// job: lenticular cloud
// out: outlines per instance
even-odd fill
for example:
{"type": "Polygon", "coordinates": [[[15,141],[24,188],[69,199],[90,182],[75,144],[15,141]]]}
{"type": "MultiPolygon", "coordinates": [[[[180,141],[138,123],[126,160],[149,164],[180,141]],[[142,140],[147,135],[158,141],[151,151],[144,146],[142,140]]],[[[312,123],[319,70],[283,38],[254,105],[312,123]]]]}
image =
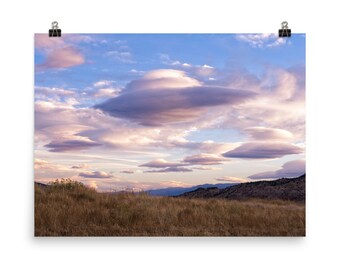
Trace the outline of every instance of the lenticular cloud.
{"type": "Polygon", "coordinates": [[[94,107],[101,110],[112,116],[131,120],[139,123],[143,125],[160,125],[169,123],[184,122],[195,120],[210,107],[237,104],[255,96],[253,92],[245,90],[239,90],[231,89],[219,86],[210,86],[200,85],[198,81],[188,77],[181,71],[172,70],[166,71],[163,70],[147,74],[140,80],[133,81],[123,90],[121,95],[114,97],[94,107]]]}

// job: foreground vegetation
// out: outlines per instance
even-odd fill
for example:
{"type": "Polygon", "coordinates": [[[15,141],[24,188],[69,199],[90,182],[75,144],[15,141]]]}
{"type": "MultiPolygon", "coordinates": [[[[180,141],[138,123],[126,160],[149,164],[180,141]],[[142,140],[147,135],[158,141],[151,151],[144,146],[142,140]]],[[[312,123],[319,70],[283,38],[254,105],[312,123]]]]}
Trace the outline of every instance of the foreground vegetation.
{"type": "Polygon", "coordinates": [[[292,202],[273,200],[256,200],[240,201],[221,199],[192,199],[184,198],[152,197],[146,194],[136,194],[130,193],[110,194],[98,193],[94,190],[86,187],[80,183],[69,181],[61,181],[48,186],[35,185],[35,236],[42,236],[305,236],[305,209],[304,204],[292,202]]]}

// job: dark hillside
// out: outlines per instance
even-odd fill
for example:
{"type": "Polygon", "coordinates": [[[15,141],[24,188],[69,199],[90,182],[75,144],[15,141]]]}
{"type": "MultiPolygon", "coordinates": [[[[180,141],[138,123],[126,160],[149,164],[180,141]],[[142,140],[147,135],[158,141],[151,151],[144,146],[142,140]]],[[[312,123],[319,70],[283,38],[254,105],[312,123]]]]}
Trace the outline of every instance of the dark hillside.
{"type": "Polygon", "coordinates": [[[210,188],[200,188],[193,191],[182,194],[181,197],[192,198],[221,198],[241,200],[248,199],[256,198],[261,199],[276,199],[296,201],[305,201],[305,175],[295,178],[284,178],[272,181],[262,181],[238,184],[224,189],[210,188]]]}

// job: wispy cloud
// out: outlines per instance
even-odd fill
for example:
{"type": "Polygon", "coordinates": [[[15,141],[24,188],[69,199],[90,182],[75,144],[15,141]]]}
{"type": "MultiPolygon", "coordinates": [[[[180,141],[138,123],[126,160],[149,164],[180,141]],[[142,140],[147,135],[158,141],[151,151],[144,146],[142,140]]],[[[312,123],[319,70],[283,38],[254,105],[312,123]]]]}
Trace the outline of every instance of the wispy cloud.
{"type": "Polygon", "coordinates": [[[275,47],[280,46],[286,44],[288,39],[283,38],[279,38],[277,34],[269,33],[266,33],[262,34],[243,34],[235,35],[235,38],[240,41],[244,42],[255,48],[262,48],[275,47]]]}
{"type": "Polygon", "coordinates": [[[60,88],[52,87],[44,87],[36,86],[35,89],[35,97],[42,95],[46,97],[46,98],[50,98],[56,96],[71,96],[75,94],[76,93],[72,90],[69,90],[60,88]]]}
{"type": "Polygon", "coordinates": [[[88,169],[89,167],[89,165],[87,164],[81,164],[77,165],[74,165],[70,168],[75,169],[88,169]]]}
{"type": "Polygon", "coordinates": [[[154,170],[144,171],[144,173],[159,173],[176,172],[192,172],[193,170],[189,168],[179,167],[171,167],[167,168],[158,170],[154,170]]]}
{"type": "Polygon", "coordinates": [[[124,63],[129,63],[127,64],[135,63],[134,59],[133,61],[133,56],[131,52],[127,51],[122,51],[115,50],[107,52],[107,56],[114,60],[124,63]]]}
{"type": "Polygon", "coordinates": [[[208,79],[213,80],[215,79],[210,76],[214,76],[217,72],[215,68],[214,67],[207,64],[199,65],[194,65],[184,62],[182,62],[178,60],[174,60],[167,54],[160,54],[159,58],[161,63],[167,65],[172,66],[172,68],[180,69],[198,77],[200,77],[204,78],[209,77],[208,79]]]}
{"type": "Polygon", "coordinates": [[[215,179],[215,180],[228,183],[240,183],[249,182],[246,180],[241,178],[235,177],[226,176],[224,177],[220,177],[215,179]]]}
{"type": "Polygon", "coordinates": [[[94,83],[93,84],[94,87],[98,88],[102,88],[111,87],[115,81],[111,80],[102,80],[98,81],[94,83]]]}

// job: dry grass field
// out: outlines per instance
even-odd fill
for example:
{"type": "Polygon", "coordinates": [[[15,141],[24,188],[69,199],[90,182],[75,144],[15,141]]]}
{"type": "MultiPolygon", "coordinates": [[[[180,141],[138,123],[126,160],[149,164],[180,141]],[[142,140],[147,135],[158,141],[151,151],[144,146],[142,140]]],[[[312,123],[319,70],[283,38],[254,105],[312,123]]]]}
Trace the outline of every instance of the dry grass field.
{"type": "Polygon", "coordinates": [[[66,181],[62,183],[55,183],[50,186],[35,185],[35,236],[305,236],[305,206],[301,203],[275,200],[253,200],[241,201],[221,199],[198,199],[159,197],[152,197],[146,194],[123,193],[115,194],[99,193],[92,189],[86,187],[79,183],[66,181]]]}

